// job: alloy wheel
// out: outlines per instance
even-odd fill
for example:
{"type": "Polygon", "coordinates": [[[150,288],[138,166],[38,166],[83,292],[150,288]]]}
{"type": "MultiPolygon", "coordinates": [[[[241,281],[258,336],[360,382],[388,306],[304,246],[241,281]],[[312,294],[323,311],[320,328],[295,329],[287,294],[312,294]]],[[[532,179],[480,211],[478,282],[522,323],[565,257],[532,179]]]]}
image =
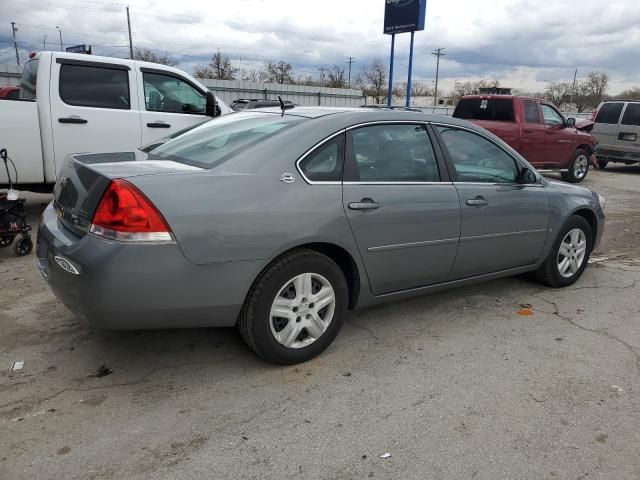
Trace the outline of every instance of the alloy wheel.
{"type": "Polygon", "coordinates": [[[279,291],[274,300],[271,307],[269,320],[271,332],[278,343],[287,348],[299,349],[310,345],[322,336],[330,324],[334,315],[336,303],[335,293],[329,281],[321,275],[314,273],[303,273],[287,281],[279,291]]]}
{"type": "Polygon", "coordinates": [[[587,174],[588,168],[588,159],[586,155],[582,154],[576,158],[574,163],[573,170],[574,175],[577,179],[581,179],[587,174]]]}
{"type": "Polygon", "coordinates": [[[579,271],[585,259],[587,248],[587,242],[585,234],[582,229],[576,228],[567,233],[560,245],[557,257],[557,264],[560,275],[566,278],[570,278],[579,271]]]}

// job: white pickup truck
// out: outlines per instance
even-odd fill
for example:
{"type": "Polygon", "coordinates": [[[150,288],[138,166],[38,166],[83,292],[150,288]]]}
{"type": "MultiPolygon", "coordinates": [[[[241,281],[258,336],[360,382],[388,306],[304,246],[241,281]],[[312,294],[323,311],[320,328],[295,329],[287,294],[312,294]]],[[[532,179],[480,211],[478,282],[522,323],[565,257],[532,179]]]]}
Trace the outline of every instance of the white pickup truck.
{"type": "MultiPolygon", "coordinates": [[[[179,69],[152,63],[123,59],[57,52],[40,52],[27,62],[23,71],[20,87],[20,101],[0,101],[0,148],[6,148],[17,169],[17,183],[11,168],[12,178],[18,189],[44,192],[51,191],[65,158],[69,154],[87,152],[96,153],[133,151],[156,140],[217,115],[231,113],[231,109],[198,81],[179,69]]],[[[8,183],[4,165],[0,165],[0,189],[8,183]]]]}

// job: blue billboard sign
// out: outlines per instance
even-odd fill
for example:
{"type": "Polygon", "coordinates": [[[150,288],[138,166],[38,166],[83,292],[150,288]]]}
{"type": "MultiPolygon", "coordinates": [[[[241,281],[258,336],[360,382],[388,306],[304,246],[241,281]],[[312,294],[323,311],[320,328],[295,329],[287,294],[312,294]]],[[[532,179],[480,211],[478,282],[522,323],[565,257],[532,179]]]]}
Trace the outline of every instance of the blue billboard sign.
{"type": "Polygon", "coordinates": [[[66,48],[66,52],[70,53],[74,53],[91,54],[91,46],[87,47],[84,43],[83,45],[78,45],[66,48]]]}
{"type": "Polygon", "coordinates": [[[426,0],[385,0],[384,34],[392,34],[417,31],[424,30],[425,22],[426,0]]]}

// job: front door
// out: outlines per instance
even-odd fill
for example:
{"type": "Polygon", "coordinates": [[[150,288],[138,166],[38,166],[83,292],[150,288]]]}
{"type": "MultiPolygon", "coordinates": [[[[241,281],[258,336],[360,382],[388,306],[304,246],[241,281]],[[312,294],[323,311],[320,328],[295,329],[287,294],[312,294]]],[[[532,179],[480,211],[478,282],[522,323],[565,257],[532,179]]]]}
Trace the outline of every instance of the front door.
{"type": "Polygon", "coordinates": [[[57,172],[60,172],[65,156],[69,154],[90,152],[95,153],[134,151],[140,146],[140,113],[137,107],[138,103],[136,84],[136,74],[123,60],[113,58],[111,63],[96,62],[64,58],[57,58],[52,65],[52,80],[50,84],[51,109],[54,151],[57,172]]]}
{"type": "Polygon", "coordinates": [[[549,217],[549,202],[547,192],[541,183],[526,185],[518,183],[521,166],[509,153],[489,139],[477,133],[448,126],[442,126],[437,129],[451,170],[455,176],[454,181],[461,202],[461,231],[460,244],[454,268],[455,278],[465,278],[533,264],[538,260],[548,235],[549,217]]]}
{"type": "Polygon", "coordinates": [[[143,92],[140,97],[140,101],[142,141],[145,145],[190,126],[201,123],[209,119],[206,115],[206,94],[185,78],[171,72],[156,70],[142,67],[139,74],[142,78],[143,92]]]}
{"type": "Polygon", "coordinates": [[[562,168],[567,168],[567,164],[572,157],[577,147],[575,143],[575,129],[569,129],[565,127],[565,118],[551,105],[542,103],[540,106],[543,115],[543,119],[545,126],[545,141],[543,147],[545,154],[546,161],[551,167],[562,168]]]}
{"type": "Polygon", "coordinates": [[[373,293],[377,295],[419,287],[444,281],[449,278],[455,258],[460,230],[460,206],[456,190],[444,171],[443,164],[439,165],[425,125],[392,123],[364,126],[348,132],[343,190],[344,208],[363,260],[373,293]]]}

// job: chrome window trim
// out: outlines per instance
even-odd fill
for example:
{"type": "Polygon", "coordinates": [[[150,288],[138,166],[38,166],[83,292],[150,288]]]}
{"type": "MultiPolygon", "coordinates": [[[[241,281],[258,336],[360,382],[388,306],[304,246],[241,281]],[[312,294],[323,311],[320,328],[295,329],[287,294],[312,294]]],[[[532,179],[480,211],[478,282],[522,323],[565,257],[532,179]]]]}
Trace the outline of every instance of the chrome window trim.
{"type": "Polygon", "coordinates": [[[457,182],[453,182],[453,185],[459,185],[464,186],[462,185],[481,186],[500,186],[505,187],[503,186],[520,187],[527,187],[542,188],[545,186],[537,183],[535,184],[526,184],[514,183],[502,182],[504,183],[496,182],[461,182],[455,181],[457,182]]]}
{"type": "Polygon", "coordinates": [[[341,183],[344,185],[432,185],[436,186],[441,185],[453,185],[453,182],[402,182],[398,181],[394,182],[386,182],[388,181],[383,182],[363,181],[346,181],[341,183]]]}
{"type": "MultiPolygon", "coordinates": [[[[530,168],[523,164],[518,158],[514,156],[491,138],[482,133],[470,128],[453,124],[449,124],[440,122],[431,122],[431,125],[436,126],[452,127],[475,134],[487,140],[493,144],[514,160],[521,168],[530,168]]],[[[541,183],[542,178],[538,171],[533,166],[532,168],[537,180],[535,184],[501,183],[498,185],[518,185],[529,186],[538,185],[542,186],[541,183]]],[[[482,184],[487,185],[491,183],[473,182],[454,182],[454,183],[477,184],[482,184]]]]}
{"type": "Polygon", "coordinates": [[[338,136],[346,133],[346,129],[341,129],[320,141],[310,148],[297,160],[295,164],[296,168],[302,177],[308,184],[313,185],[338,185],[342,184],[342,181],[313,181],[307,178],[303,170],[300,165],[303,160],[310,155],[316,150],[320,148],[326,143],[338,136]]]}

